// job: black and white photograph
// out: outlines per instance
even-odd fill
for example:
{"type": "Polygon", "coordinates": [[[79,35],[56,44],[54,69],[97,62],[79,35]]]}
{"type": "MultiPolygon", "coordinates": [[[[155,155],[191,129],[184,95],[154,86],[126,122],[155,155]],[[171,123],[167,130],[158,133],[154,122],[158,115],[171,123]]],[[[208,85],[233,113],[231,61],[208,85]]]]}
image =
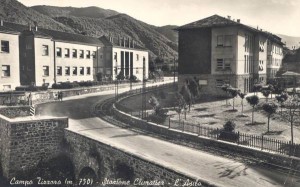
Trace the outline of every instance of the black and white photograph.
{"type": "Polygon", "coordinates": [[[300,187],[300,0],[84,0],[0,0],[0,151],[0,187],[132,187],[136,186],[147,187],[161,186],[172,187],[300,187]]]}

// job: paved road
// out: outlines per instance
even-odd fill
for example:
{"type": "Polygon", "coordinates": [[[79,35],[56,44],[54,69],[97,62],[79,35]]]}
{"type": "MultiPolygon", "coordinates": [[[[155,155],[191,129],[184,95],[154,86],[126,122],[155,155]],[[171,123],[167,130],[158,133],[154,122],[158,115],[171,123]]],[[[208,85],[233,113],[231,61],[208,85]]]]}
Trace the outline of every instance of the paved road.
{"type": "Polygon", "coordinates": [[[278,172],[252,165],[248,165],[235,160],[217,156],[201,151],[171,143],[134,132],[114,126],[96,117],[91,117],[90,112],[95,103],[102,101],[113,96],[111,92],[100,93],[74,97],[62,102],[42,104],[36,109],[38,114],[48,116],[67,116],[70,118],[69,123],[69,130],[73,131],[86,136],[100,141],[152,161],[195,178],[203,179],[219,186],[238,187],[253,187],[260,186],[264,187],[273,186],[286,186],[293,187],[300,186],[300,178],[293,176],[293,173],[287,174],[283,174],[278,172]]]}

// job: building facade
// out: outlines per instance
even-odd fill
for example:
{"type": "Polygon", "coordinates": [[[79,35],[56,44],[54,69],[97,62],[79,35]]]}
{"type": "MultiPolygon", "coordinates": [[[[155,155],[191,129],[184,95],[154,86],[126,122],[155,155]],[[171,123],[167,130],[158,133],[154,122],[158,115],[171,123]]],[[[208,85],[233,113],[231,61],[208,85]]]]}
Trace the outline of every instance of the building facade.
{"type": "Polygon", "coordinates": [[[270,33],[241,24],[239,19],[236,21],[216,15],[176,28],[179,33],[179,83],[180,87],[191,79],[196,79],[202,87],[202,91],[208,94],[220,95],[220,87],[225,84],[228,84],[239,89],[244,92],[250,92],[254,83],[266,83],[267,80],[274,77],[268,72],[272,71],[277,72],[280,66],[282,58],[282,43],[280,38],[270,33]],[[268,58],[277,58],[278,66],[272,65],[268,65],[268,58]],[[269,52],[273,46],[276,46],[277,53],[269,52]]]}
{"type": "Polygon", "coordinates": [[[127,38],[120,38],[122,37],[115,38],[110,36],[106,37],[107,36],[103,36],[99,39],[105,44],[104,51],[104,59],[103,66],[98,68],[98,72],[102,73],[106,75],[110,75],[115,78],[117,75],[122,74],[127,79],[133,76],[136,76],[138,80],[143,80],[143,73],[145,74],[145,78],[148,79],[148,68],[149,58],[148,51],[134,44],[136,42],[127,38]]]}
{"type": "Polygon", "coordinates": [[[124,42],[124,45],[119,46],[104,36],[100,38],[91,37],[79,34],[69,33],[40,28],[36,26],[32,27],[31,25],[26,26],[7,22],[1,22],[0,33],[1,47],[2,51],[0,54],[2,75],[0,84],[1,90],[9,89],[13,89],[17,86],[24,85],[46,86],[50,87],[55,83],[88,81],[99,80],[98,74],[100,73],[104,76],[112,80],[116,79],[116,75],[121,72],[128,78],[135,74],[141,81],[143,77],[143,62],[145,62],[145,74],[148,75],[148,51],[134,45],[132,40],[125,40],[132,42],[129,44],[124,42]]]}
{"type": "Polygon", "coordinates": [[[3,25],[3,21],[1,21],[0,26],[0,40],[1,44],[0,55],[0,66],[1,70],[0,85],[0,91],[7,91],[12,89],[20,85],[20,77],[19,71],[15,71],[19,69],[19,37],[20,33],[11,29],[8,28],[3,25]]]}

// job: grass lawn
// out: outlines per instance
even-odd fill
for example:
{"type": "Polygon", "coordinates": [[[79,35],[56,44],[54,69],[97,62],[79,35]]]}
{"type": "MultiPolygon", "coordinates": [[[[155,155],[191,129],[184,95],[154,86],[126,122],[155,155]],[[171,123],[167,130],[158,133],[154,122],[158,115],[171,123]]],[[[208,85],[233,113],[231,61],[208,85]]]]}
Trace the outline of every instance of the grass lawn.
{"type": "MultiPolygon", "coordinates": [[[[284,141],[290,141],[291,133],[290,124],[280,116],[280,107],[276,114],[270,119],[270,132],[267,134],[267,119],[266,115],[261,108],[262,104],[267,101],[263,96],[259,95],[260,101],[254,113],[254,124],[251,123],[252,115],[252,108],[244,98],[244,111],[242,116],[241,99],[237,97],[235,100],[235,109],[233,112],[232,107],[233,101],[229,98],[227,106],[225,100],[215,100],[209,101],[206,99],[197,104],[192,105],[190,112],[187,112],[185,120],[184,118],[184,114],[181,115],[181,119],[188,123],[196,124],[200,124],[203,126],[214,128],[222,128],[227,120],[232,120],[236,123],[236,127],[235,131],[239,131],[240,133],[244,133],[256,135],[264,135],[265,137],[272,138],[284,141]]],[[[168,114],[172,120],[178,120],[178,115],[172,107],[174,106],[174,91],[170,89],[168,89],[161,91],[157,91],[153,93],[147,93],[147,102],[151,95],[155,95],[158,99],[162,107],[169,108],[168,114]]],[[[127,107],[131,111],[139,111],[141,108],[141,94],[121,101],[122,105],[127,107]]],[[[294,123],[294,143],[300,143],[300,123],[294,123]]],[[[147,103],[147,110],[151,110],[152,107],[147,103]]],[[[276,102],[273,95],[273,99],[269,98],[269,101],[273,101],[276,102]]]]}

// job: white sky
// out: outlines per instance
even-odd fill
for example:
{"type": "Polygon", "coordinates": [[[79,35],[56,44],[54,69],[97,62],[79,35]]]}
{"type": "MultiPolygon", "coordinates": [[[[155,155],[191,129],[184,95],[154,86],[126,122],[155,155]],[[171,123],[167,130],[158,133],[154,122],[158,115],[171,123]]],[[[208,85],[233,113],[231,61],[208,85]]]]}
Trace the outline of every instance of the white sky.
{"type": "Polygon", "coordinates": [[[80,7],[97,6],[106,9],[111,9],[123,13],[125,13],[137,19],[156,26],[171,25],[183,25],[216,14],[223,16],[231,15],[232,19],[241,19],[242,23],[256,27],[256,26],[276,34],[283,34],[293,36],[300,36],[300,0],[18,0],[22,3],[27,6],[41,5],[64,6],[80,7]]]}

